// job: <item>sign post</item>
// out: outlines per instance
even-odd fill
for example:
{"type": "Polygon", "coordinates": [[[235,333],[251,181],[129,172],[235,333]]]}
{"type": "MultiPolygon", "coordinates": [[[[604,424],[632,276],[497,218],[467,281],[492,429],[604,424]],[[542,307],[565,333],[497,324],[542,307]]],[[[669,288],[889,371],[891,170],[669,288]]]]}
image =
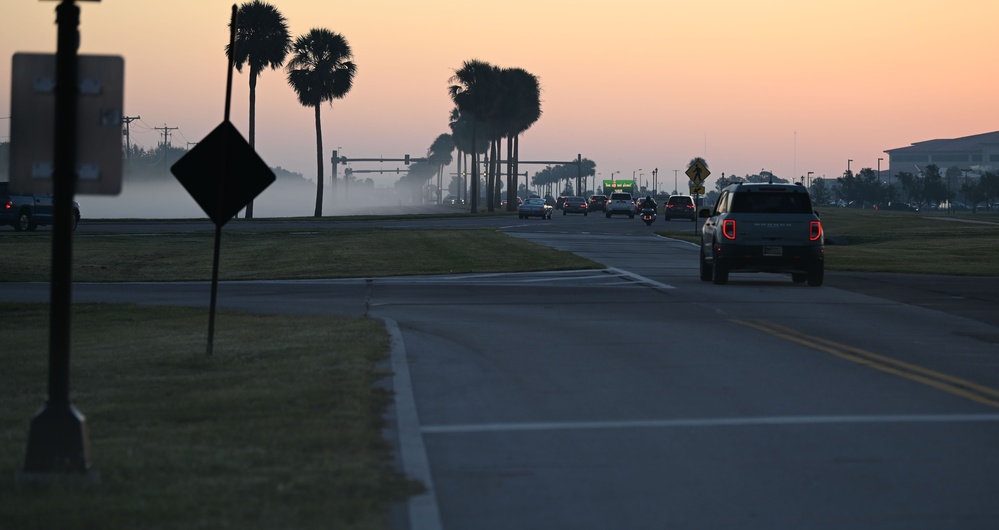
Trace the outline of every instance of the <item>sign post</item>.
{"type": "MultiPolygon", "coordinates": [[[[695,210],[699,211],[700,202],[700,196],[706,193],[703,185],[704,181],[711,173],[701,159],[697,158],[685,172],[690,180],[690,194],[694,196],[695,210]]],[[[696,221],[697,217],[695,217],[695,235],[697,232],[699,223],[696,221]]]]}
{"type": "Polygon", "coordinates": [[[72,405],[69,395],[69,369],[72,274],[72,203],[76,192],[77,130],[79,86],[77,46],[80,9],[73,0],[62,0],[56,8],[57,20],[57,48],[55,60],[54,112],[53,120],[54,132],[51,179],[54,197],[53,209],[50,308],[49,365],[48,397],[46,403],[31,420],[24,469],[16,474],[18,480],[44,480],[56,473],[80,474],[99,481],[99,474],[90,470],[89,445],[85,416],[72,405]]]}
{"type": "MultiPolygon", "coordinates": [[[[216,225],[211,290],[207,354],[212,355],[216,306],[221,233],[222,226],[226,223],[276,179],[275,175],[229,121],[230,113],[234,54],[229,54],[224,121],[171,167],[171,171],[216,225]]],[[[237,24],[237,5],[232,5],[229,49],[233,51],[237,24]]]]}

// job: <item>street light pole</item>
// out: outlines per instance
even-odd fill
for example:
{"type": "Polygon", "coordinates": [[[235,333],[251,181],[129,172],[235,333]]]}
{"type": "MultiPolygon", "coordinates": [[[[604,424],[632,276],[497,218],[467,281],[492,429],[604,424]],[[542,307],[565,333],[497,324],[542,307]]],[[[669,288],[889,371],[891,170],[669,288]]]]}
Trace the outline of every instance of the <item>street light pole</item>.
{"type": "Polygon", "coordinates": [[[674,195],[677,191],[678,186],[677,179],[678,169],[674,169],[674,187],[673,193],[674,195]]]}
{"type": "Polygon", "coordinates": [[[848,168],[847,173],[850,173],[850,164],[852,163],[852,159],[848,159],[848,168]]]}

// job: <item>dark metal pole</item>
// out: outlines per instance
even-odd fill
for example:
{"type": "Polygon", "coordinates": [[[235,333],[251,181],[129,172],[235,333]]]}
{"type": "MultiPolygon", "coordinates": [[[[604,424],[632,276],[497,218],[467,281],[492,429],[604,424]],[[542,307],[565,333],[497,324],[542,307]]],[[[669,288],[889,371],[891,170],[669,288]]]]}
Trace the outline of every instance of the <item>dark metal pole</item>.
{"type": "Polygon", "coordinates": [[[76,184],[76,135],[78,80],[79,9],[73,0],[63,0],[56,9],[57,36],[54,150],[52,275],[50,298],[50,332],[48,400],[31,421],[24,473],[77,472],[86,473],[89,467],[89,453],[85,418],[69,401],[69,371],[72,265],[72,207],[76,184]]]}
{"type": "MultiPolygon", "coordinates": [[[[210,356],[213,352],[214,332],[215,326],[217,299],[218,274],[220,258],[221,232],[223,224],[228,220],[219,220],[216,224],[214,243],[213,262],[210,301],[210,309],[208,339],[206,355],[210,356]]],[[[224,117],[224,121],[228,122],[230,118],[231,102],[235,48],[235,40],[237,29],[238,15],[238,6],[233,4],[231,12],[229,54],[226,90],[224,117]]],[[[223,202],[225,191],[225,178],[220,178],[218,182],[218,190],[217,199],[220,206],[223,202]]]]}

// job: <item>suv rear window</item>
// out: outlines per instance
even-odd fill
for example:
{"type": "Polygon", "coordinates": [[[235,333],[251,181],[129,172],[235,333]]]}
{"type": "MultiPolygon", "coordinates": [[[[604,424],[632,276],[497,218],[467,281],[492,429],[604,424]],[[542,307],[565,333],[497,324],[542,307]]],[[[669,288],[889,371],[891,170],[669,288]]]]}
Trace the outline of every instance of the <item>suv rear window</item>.
{"type": "Polygon", "coordinates": [[[812,213],[811,203],[808,195],[804,193],[791,193],[780,191],[754,191],[752,192],[738,192],[734,194],[730,212],[738,213],[812,213]]]}
{"type": "Polygon", "coordinates": [[[610,200],[631,200],[631,194],[627,193],[613,193],[610,200]]]}
{"type": "Polygon", "coordinates": [[[689,197],[685,197],[675,196],[668,199],[668,204],[692,204],[693,200],[689,197]]]}

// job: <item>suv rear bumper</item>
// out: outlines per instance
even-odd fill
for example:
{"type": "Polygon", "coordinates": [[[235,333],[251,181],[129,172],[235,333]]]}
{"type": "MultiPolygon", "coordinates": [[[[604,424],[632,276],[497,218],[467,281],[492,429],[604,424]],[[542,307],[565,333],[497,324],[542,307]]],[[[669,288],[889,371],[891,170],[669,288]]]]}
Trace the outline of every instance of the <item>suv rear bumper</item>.
{"type": "Polygon", "coordinates": [[[721,244],[714,247],[714,259],[718,260],[727,270],[736,271],[771,272],[810,272],[824,264],[824,246],[819,245],[799,246],[732,245],[727,245],[721,244]],[[776,247],[780,249],[780,256],[774,256],[776,247]]]}

